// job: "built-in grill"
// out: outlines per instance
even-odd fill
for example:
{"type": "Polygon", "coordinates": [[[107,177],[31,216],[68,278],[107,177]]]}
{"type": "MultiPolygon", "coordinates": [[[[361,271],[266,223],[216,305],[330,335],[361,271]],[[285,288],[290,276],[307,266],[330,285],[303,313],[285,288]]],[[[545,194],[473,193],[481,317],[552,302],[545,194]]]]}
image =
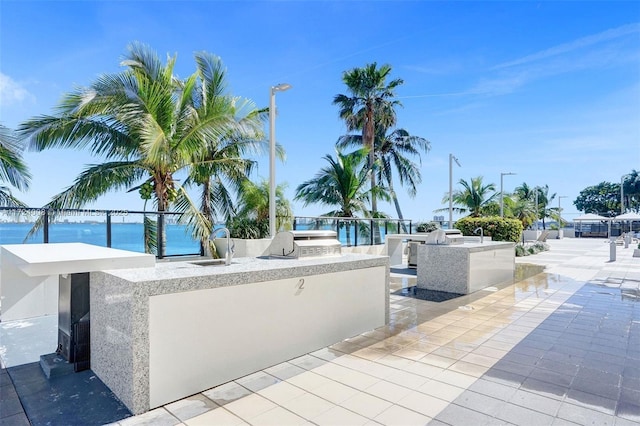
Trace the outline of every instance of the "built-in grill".
{"type": "Polygon", "coordinates": [[[295,258],[302,258],[332,256],[341,256],[341,243],[336,237],[336,231],[313,230],[297,231],[285,231],[277,233],[274,237],[269,249],[269,253],[272,257],[295,258]]]}

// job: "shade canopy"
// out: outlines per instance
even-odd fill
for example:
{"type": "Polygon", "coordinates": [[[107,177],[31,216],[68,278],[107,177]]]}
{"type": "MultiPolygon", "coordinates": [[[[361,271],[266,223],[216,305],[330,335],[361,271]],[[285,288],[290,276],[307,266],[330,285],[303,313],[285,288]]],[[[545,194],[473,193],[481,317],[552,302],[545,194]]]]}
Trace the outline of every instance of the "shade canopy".
{"type": "Polygon", "coordinates": [[[591,213],[588,213],[574,218],[574,221],[594,221],[611,220],[611,218],[606,217],[591,213]]]}
{"type": "Polygon", "coordinates": [[[616,215],[615,220],[623,220],[636,221],[640,221],[640,214],[632,212],[628,212],[617,216],[616,215]]]}

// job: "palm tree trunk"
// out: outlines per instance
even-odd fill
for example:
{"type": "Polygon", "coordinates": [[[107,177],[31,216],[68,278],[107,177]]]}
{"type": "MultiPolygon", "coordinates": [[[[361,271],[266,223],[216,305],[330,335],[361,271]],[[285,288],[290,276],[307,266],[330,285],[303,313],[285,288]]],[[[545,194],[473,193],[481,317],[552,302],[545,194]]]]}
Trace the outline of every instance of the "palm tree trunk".
{"type": "MultiPolygon", "coordinates": [[[[209,222],[213,232],[214,224],[213,213],[211,207],[211,187],[210,182],[208,179],[202,183],[202,192],[201,207],[201,211],[203,215],[209,222]]],[[[209,238],[205,238],[203,237],[200,243],[206,255],[213,257],[216,257],[215,248],[214,244],[209,244],[209,238]]]]}
{"type": "MultiPolygon", "coordinates": [[[[364,127],[363,138],[364,143],[369,148],[368,159],[369,167],[371,175],[370,177],[371,187],[371,206],[372,215],[375,219],[378,211],[377,206],[377,201],[374,190],[376,187],[376,181],[375,174],[373,171],[375,160],[374,142],[375,138],[375,132],[374,111],[373,106],[369,106],[367,112],[367,120],[364,127]]],[[[380,231],[376,221],[373,221],[373,243],[378,245],[381,241],[380,231]]]]}
{"type": "MultiPolygon", "coordinates": [[[[155,184],[156,186],[156,194],[158,202],[158,212],[164,212],[168,210],[169,205],[167,197],[167,188],[165,184],[166,178],[164,179],[157,179],[155,184]]],[[[167,240],[166,239],[166,230],[164,224],[164,215],[160,214],[158,216],[158,225],[160,225],[160,221],[162,221],[162,225],[161,227],[162,231],[161,234],[157,236],[158,240],[157,257],[163,258],[167,240]]]]}
{"type": "Polygon", "coordinates": [[[408,231],[405,223],[404,222],[403,214],[402,214],[398,199],[391,183],[390,181],[389,183],[389,187],[391,194],[395,207],[398,217],[400,220],[401,225],[403,233],[408,233],[408,231]]]}

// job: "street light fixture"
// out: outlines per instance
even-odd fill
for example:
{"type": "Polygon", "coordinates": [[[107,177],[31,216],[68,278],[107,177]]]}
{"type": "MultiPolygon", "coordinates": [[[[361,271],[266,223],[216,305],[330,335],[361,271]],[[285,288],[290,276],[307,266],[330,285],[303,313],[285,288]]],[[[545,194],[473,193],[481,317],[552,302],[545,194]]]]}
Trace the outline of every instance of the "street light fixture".
{"type": "Polygon", "coordinates": [[[452,177],[453,175],[452,170],[453,160],[460,168],[461,166],[457,158],[453,154],[449,154],[449,222],[448,229],[452,229],[452,224],[453,222],[452,217],[453,213],[452,204],[452,177]]]}
{"type": "Polygon", "coordinates": [[[275,118],[276,112],[275,97],[275,93],[279,91],[286,91],[292,87],[290,84],[282,83],[275,86],[272,86],[270,90],[270,105],[269,109],[270,129],[269,137],[270,149],[269,185],[269,221],[270,237],[273,238],[276,232],[276,194],[275,171],[276,144],[275,137],[275,118]]]}
{"type": "Polygon", "coordinates": [[[500,174],[500,217],[503,217],[504,213],[503,202],[503,177],[506,175],[514,175],[517,173],[509,172],[504,172],[500,174]]]}

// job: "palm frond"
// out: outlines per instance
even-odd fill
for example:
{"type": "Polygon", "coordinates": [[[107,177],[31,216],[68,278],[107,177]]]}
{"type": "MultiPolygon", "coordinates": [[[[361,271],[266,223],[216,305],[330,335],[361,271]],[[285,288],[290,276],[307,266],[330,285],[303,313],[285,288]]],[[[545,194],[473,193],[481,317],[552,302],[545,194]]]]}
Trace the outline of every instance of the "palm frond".
{"type": "MultiPolygon", "coordinates": [[[[31,176],[26,165],[21,156],[21,152],[23,148],[21,143],[13,132],[7,127],[0,125],[0,183],[7,182],[14,187],[20,190],[28,189],[29,183],[31,176]]],[[[13,198],[11,196],[7,201],[13,198]]]]}

